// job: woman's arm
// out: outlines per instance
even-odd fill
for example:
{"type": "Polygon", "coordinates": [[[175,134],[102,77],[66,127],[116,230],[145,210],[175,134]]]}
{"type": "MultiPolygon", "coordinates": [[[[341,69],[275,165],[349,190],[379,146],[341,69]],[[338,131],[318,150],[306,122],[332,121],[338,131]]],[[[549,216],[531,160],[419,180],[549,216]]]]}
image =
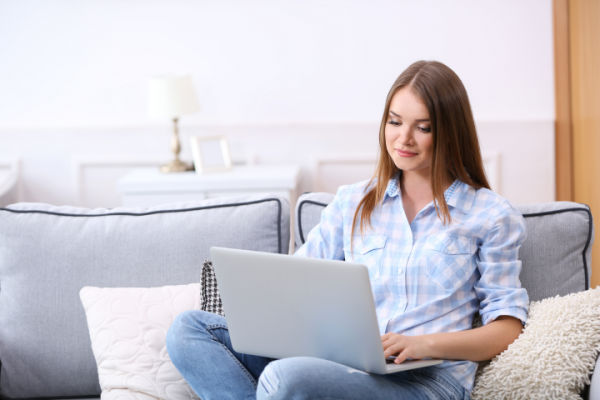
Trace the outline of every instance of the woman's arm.
{"type": "Polygon", "coordinates": [[[343,188],[339,188],[335,197],[325,208],[321,214],[319,223],[311,229],[307,236],[305,243],[295,252],[296,256],[327,259],[335,259],[344,260],[343,241],[343,218],[345,202],[343,188]]]}
{"type": "Polygon", "coordinates": [[[523,327],[521,321],[516,318],[508,316],[501,316],[484,326],[464,331],[432,334],[417,336],[407,336],[394,333],[388,333],[382,336],[382,341],[385,357],[397,356],[395,362],[400,363],[408,359],[416,359],[429,358],[463,360],[480,361],[491,359],[504,350],[519,336],[523,327]]]}

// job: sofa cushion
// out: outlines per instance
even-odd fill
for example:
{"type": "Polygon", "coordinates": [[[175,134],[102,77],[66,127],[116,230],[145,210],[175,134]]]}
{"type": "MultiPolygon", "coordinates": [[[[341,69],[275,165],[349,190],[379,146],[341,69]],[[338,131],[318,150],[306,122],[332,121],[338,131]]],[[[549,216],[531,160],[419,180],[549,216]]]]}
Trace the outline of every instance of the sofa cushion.
{"type": "Polygon", "coordinates": [[[550,202],[518,207],[525,219],[527,232],[527,238],[520,251],[520,257],[523,263],[522,271],[520,276],[523,286],[527,288],[530,300],[534,301],[557,295],[563,295],[584,290],[590,288],[591,262],[591,254],[593,238],[593,228],[592,215],[588,206],[583,204],[571,202],[550,202]]]}
{"type": "Polygon", "coordinates": [[[166,347],[166,338],[167,332],[175,317],[184,311],[200,308],[200,283],[177,285],[147,288],[111,288],[85,287],[79,292],[86,314],[93,353],[96,359],[103,400],[148,400],[152,399],[191,400],[198,398],[170,360],[166,347]]]}
{"type": "MultiPolygon", "coordinates": [[[[527,289],[531,302],[556,295],[563,295],[588,289],[591,266],[591,246],[593,238],[593,230],[592,215],[587,205],[571,202],[550,202],[516,207],[523,213],[526,222],[527,237],[520,250],[520,258],[522,262],[522,269],[520,277],[522,285],[527,289]]],[[[300,196],[296,205],[296,225],[295,230],[296,248],[303,244],[309,231],[319,222],[322,210],[330,203],[334,196],[328,193],[307,193],[300,196]]]]}
{"type": "Polygon", "coordinates": [[[200,202],[139,208],[92,209],[24,203],[0,208],[0,396],[15,398],[32,397],[59,397],[97,395],[101,392],[83,309],[77,295],[83,286],[109,287],[145,287],[199,283],[202,263],[209,255],[209,248],[214,245],[272,252],[287,253],[289,240],[289,208],[286,198],[254,195],[238,198],[205,200],[200,202]]]}

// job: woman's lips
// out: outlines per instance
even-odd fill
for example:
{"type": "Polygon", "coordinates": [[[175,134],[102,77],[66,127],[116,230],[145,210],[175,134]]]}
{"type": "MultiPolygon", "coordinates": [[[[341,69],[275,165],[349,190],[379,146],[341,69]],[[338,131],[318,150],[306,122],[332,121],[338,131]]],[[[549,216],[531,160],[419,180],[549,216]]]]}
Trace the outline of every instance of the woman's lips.
{"type": "Polygon", "coordinates": [[[396,149],[397,154],[402,157],[413,157],[417,155],[418,153],[411,152],[398,149],[396,149]]]}

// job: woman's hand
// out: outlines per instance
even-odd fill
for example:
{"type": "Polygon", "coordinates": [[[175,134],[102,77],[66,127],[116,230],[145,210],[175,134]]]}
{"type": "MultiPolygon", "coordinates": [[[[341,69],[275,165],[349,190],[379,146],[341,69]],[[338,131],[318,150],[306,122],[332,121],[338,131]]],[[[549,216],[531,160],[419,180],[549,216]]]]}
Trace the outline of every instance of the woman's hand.
{"type": "Polygon", "coordinates": [[[400,363],[408,359],[421,359],[426,358],[479,361],[489,360],[507,348],[521,333],[523,326],[518,319],[508,316],[501,316],[484,326],[469,330],[445,333],[438,333],[416,336],[408,336],[395,333],[386,333],[381,337],[385,357],[396,355],[395,363],[400,363]]]}
{"type": "Polygon", "coordinates": [[[398,364],[403,362],[408,359],[420,359],[432,356],[430,347],[431,345],[426,335],[424,336],[407,336],[395,333],[386,333],[381,338],[385,357],[396,356],[394,363],[398,364]]]}

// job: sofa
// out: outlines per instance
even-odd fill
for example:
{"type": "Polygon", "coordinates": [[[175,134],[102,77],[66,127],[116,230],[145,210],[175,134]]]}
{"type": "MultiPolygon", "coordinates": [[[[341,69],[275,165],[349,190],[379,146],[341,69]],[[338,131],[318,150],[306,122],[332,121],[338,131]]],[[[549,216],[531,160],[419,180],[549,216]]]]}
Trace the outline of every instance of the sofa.
{"type": "Polygon", "coordinates": [[[17,201],[18,193],[18,173],[15,167],[12,169],[8,170],[4,176],[0,175],[0,206],[4,206],[13,203],[17,201]]]}
{"type": "MultiPolygon", "coordinates": [[[[306,193],[297,200],[292,219],[288,200],[276,195],[260,194],[136,208],[90,209],[34,203],[17,203],[0,208],[0,399],[71,399],[98,398],[115,399],[195,398],[170,363],[163,344],[166,330],[177,313],[185,308],[201,308],[200,282],[202,265],[208,258],[211,245],[288,254],[291,243],[299,247],[333,196],[326,193],[306,193]]],[[[521,207],[529,234],[521,250],[523,265],[521,278],[533,301],[589,290],[591,246],[593,235],[592,217],[588,207],[577,203],[555,202],[521,207]]],[[[595,374],[583,393],[584,397],[599,398],[600,385],[595,374]]]]}

